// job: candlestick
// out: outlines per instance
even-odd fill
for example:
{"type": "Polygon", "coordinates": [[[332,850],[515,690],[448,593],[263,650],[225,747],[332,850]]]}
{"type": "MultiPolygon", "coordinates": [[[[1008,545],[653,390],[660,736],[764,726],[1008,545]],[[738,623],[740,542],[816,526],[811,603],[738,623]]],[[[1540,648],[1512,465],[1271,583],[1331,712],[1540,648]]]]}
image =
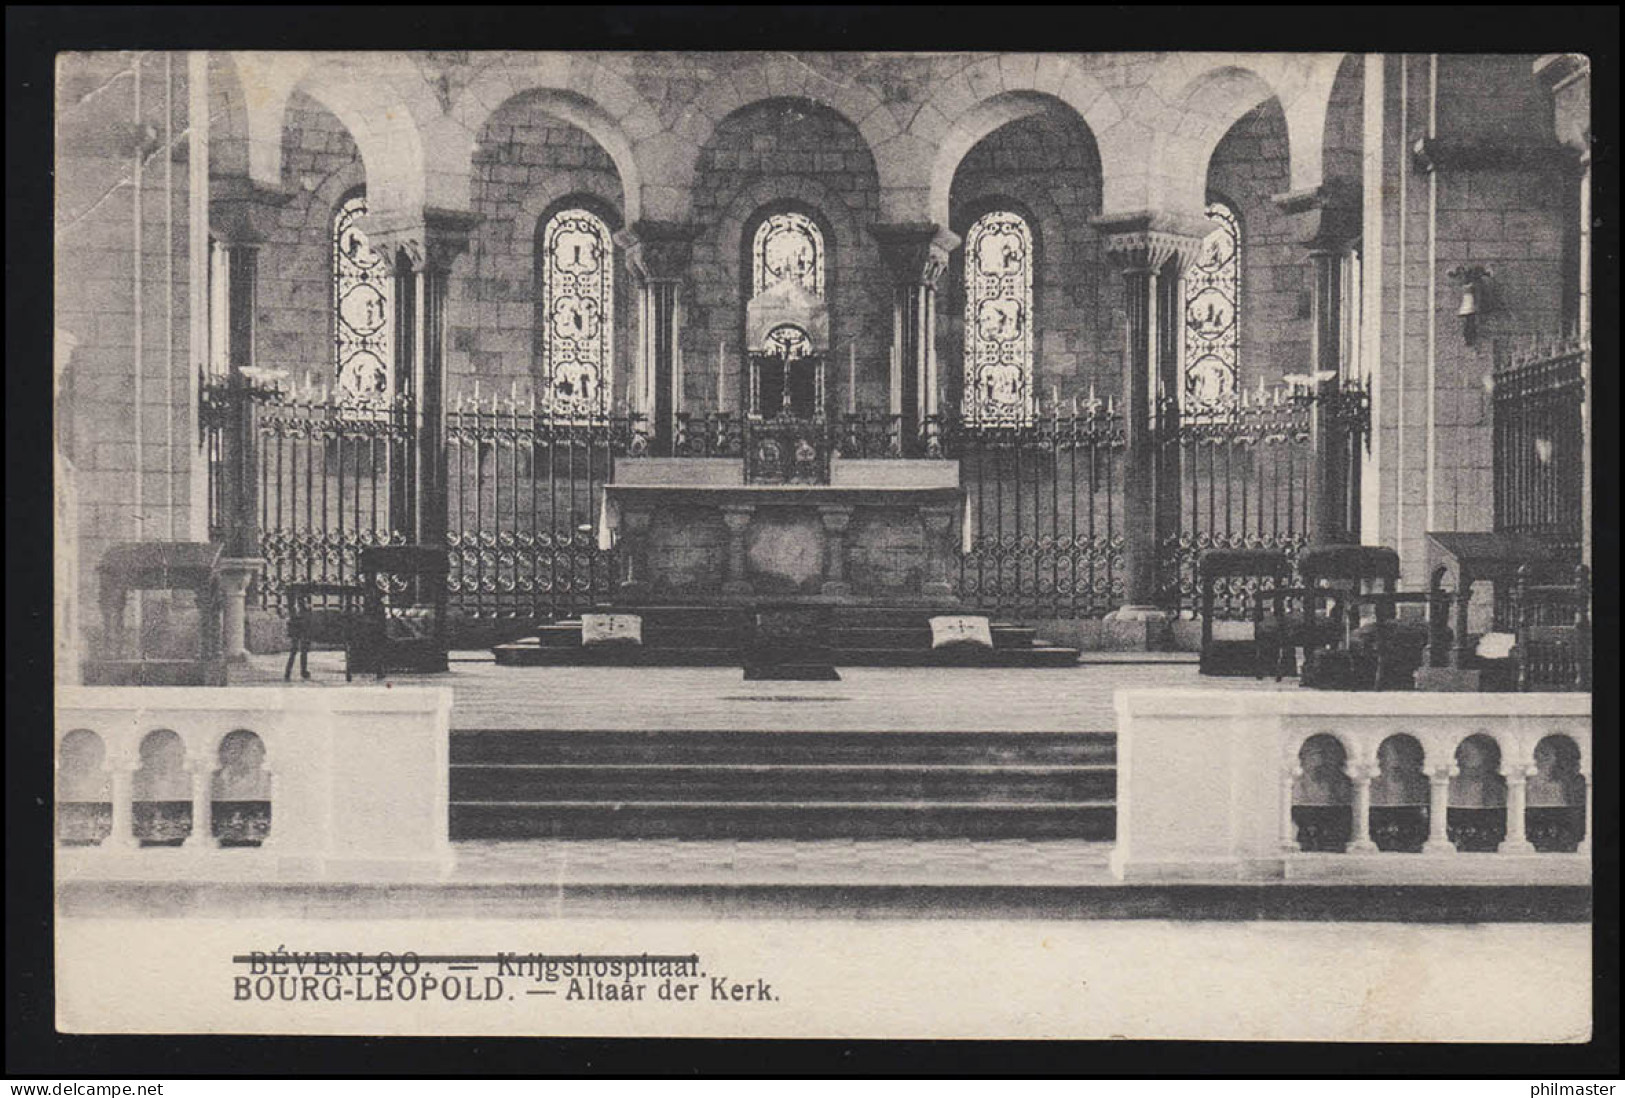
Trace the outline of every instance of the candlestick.
{"type": "Polygon", "coordinates": [[[716,402],[718,414],[724,412],[726,408],[726,396],[725,343],[719,340],[716,391],[716,402]]]}
{"type": "Polygon", "coordinates": [[[848,415],[855,415],[857,410],[856,399],[856,374],[855,345],[849,345],[849,370],[848,393],[848,415]]]}

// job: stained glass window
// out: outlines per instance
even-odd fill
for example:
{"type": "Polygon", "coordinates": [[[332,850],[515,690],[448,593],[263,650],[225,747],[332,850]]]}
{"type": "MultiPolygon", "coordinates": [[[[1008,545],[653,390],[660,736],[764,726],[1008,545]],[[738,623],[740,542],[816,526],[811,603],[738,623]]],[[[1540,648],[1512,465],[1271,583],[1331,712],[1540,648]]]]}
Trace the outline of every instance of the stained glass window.
{"type": "Polygon", "coordinates": [[[964,416],[970,423],[1022,423],[1033,416],[1033,349],[1031,329],[1033,270],[1032,235],[1025,219],[1013,212],[991,212],[978,219],[966,236],[965,268],[966,298],[966,335],[964,416]]]}
{"type": "Polygon", "coordinates": [[[336,375],[338,391],[347,399],[388,401],[393,393],[393,282],[390,270],[376,254],[357,221],[368,211],[364,195],[357,195],[342,203],[335,216],[333,235],[333,255],[336,375]]]}
{"type": "Polygon", "coordinates": [[[607,412],[612,370],[613,245],[608,224],[591,212],[580,208],[561,211],[548,220],[543,229],[541,295],[543,310],[541,341],[542,404],[550,413],[562,415],[589,415],[607,412]]]}
{"type": "Polygon", "coordinates": [[[807,292],[822,298],[824,293],[824,243],[822,233],[814,220],[802,213],[784,212],[769,216],[757,227],[753,242],[753,294],[759,294],[787,279],[796,279],[807,292]]]}
{"type": "Polygon", "coordinates": [[[1185,274],[1186,330],[1184,377],[1184,398],[1189,403],[1215,403],[1235,393],[1239,355],[1240,256],[1241,234],[1238,220],[1230,207],[1221,202],[1210,202],[1205,210],[1212,226],[1201,247],[1198,260],[1185,274]]]}

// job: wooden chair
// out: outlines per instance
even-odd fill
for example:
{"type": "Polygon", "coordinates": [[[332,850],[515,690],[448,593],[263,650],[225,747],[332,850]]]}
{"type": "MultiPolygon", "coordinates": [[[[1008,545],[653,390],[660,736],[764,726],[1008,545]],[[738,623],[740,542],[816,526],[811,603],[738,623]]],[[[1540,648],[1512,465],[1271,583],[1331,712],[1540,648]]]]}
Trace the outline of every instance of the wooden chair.
{"type": "MultiPolygon", "coordinates": [[[[1399,559],[1394,549],[1356,545],[1327,545],[1307,547],[1298,556],[1298,571],[1303,586],[1279,588],[1258,594],[1260,620],[1256,632],[1261,666],[1272,666],[1278,682],[1297,649],[1304,649],[1304,685],[1314,685],[1308,664],[1312,655],[1330,650],[1350,654],[1354,631],[1359,624],[1357,596],[1376,594],[1393,595],[1399,576],[1399,559]],[[1270,616],[1262,618],[1261,609],[1266,602],[1271,608],[1270,616]]],[[[1342,685],[1345,678],[1350,689],[1363,675],[1350,672],[1327,681],[1324,685],[1342,685]]],[[[1352,654],[1340,658],[1352,661],[1352,654]]]]}
{"type": "Polygon", "coordinates": [[[425,674],[448,671],[447,583],[449,571],[449,553],[444,547],[414,545],[363,548],[359,554],[360,585],[365,591],[364,621],[354,638],[352,651],[356,669],[373,672],[381,680],[391,669],[425,674]]]}
{"type": "Polygon", "coordinates": [[[1274,587],[1289,587],[1292,573],[1291,563],[1285,551],[1266,549],[1215,549],[1202,552],[1198,562],[1202,621],[1199,673],[1206,675],[1254,675],[1262,679],[1265,665],[1260,656],[1258,635],[1263,617],[1263,600],[1256,598],[1250,600],[1254,635],[1252,640],[1215,641],[1214,634],[1216,587],[1223,580],[1272,580],[1274,587]]]}
{"type": "Polygon", "coordinates": [[[1516,640],[1512,652],[1518,691],[1590,691],[1592,679],[1592,655],[1590,609],[1591,587],[1589,569],[1583,564],[1576,567],[1572,584],[1532,584],[1530,566],[1520,567],[1513,595],[1513,615],[1516,640]]]}
{"type": "Polygon", "coordinates": [[[290,680],[296,656],[299,660],[301,677],[309,680],[308,656],[312,643],[340,645],[344,649],[346,681],[353,680],[353,653],[355,642],[365,624],[364,614],[367,589],[357,584],[310,583],[288,584],[288,634],[290,649],[284,675],[285,682],[290,680]],[[337,606],[317,604],[335,602],[337,606]]]}

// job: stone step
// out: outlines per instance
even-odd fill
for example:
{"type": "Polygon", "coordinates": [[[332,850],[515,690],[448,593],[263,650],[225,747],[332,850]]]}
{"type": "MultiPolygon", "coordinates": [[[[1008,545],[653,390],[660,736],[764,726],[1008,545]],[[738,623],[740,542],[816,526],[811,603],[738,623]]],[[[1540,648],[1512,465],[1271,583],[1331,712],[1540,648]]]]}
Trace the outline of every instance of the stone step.
{"type": "Polygon", "coordinates": [[[975,766],[959,767],[728,765],[629,765],[464,764],[451,767],[452,802],[555,804],[569,802],[598,803],[701,802],[820,803],[1009,803],[1111,802],[1115,791],[1115,770],[1112,766],[1006,767],[975,766]]]}
{"type": "Polygon", "coordinates": [[[1115,734],[1108,731],[1053,733],[1031,732],[920,732],[640,731],[461,729],[451,732],[450,758],[453,765],[516,764],[563,766],[712,766],[857,767],[1098,767],[1115,765],[1115,734]]]}
{"type": "Polygon", "coordinates": [[[451,804],[450,830],[453,840],[515,840],[607,838],[754,839],[1070,839],[1109,841],[1115,837],[1115,810],[1110,803],[1073,802],[1044,804],[955,803],[887,804],[838,803],[684,802],[610,804],[581,801],[543,805],[519,803],[451,804]]]}
{"type": "MultiPolygon", "coordinates": [[[[529,640],[492,648],[496,663],[503,666],[740,666],[741,658],[737,646],[723,648],[622,646],[568,647],[529,640]]],[[[985,648],[961,646],[941,649],[865,648],[836,648],[830,653],[833,666],[917,667],[925,666],[1004,667],[1014,668],[1075,667],[1081,654],[1078,649],[1035,643],[1029,647],[985,648]]]]}
{"type": "MultiPolygon", "coordinates": [[[[743,631],[737,626],[653,624],[645,621],[642,631],[642,643],[644,648],[736,648],[743,631]]],[[[831,646],[840,649],[929,648],[933,636],[925,626],[853,627],[842,624],[829,631],[831,646]]],[[[534,633],[537,646],[550,648],[577,648],[581,646],[581,622],[567,621],[541,627],[534,633]]],[[[1036,631],[1030,627],[994,622],[989,629],[995,648],[1029,647],[1036,641],[1036,631]]]]}

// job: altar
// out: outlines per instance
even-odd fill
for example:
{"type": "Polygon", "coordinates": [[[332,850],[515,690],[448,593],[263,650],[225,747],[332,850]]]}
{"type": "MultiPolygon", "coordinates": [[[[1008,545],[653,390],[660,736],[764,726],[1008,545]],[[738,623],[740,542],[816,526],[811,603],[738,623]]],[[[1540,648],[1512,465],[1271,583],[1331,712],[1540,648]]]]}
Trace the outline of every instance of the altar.
{"type": "Polygon", "coordinates": [[[651,459],[625,463],[605,492],[604,534],[618,547],[622,570],[616,600],[623,604],[744,603],[760,598],[894,605],[939,605],[953,601],[956,553],[963,519],[963,496],[956,462],[936,460],[828,460],[824,482],[751,482],[748,457],[651,459]]]}

